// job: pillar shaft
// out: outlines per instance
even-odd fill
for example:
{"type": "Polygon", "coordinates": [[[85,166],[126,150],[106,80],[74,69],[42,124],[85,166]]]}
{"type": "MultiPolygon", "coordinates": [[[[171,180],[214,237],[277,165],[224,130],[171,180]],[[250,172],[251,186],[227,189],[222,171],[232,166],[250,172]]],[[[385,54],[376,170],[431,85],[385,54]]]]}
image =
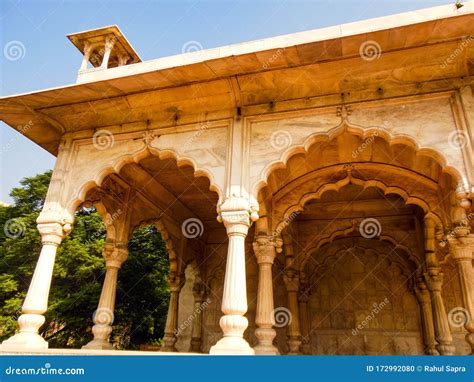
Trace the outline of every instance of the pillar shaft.
{"type": "Polygon", "coordinates": [[[258,327],[255,331],[255,335],[258,340],[258,344],[254,349],[256,354],[261,354],[274,355],[279,354],[278,349],[272,344],[277,332],[273,329],[274,315],[274,301],[273,290],[272,267],[276,253],[274,243],[270,241],[265,237],[258,237],[253,246],[254,252],[257,258],[259,269],[258,294],[257,297],[256,323],[258,327]]]}
{"type": "Polygon", "coordinates": [[[204,286],[200,281],[194,285],[193,289],[194,301],[194,316],[192,324],[191,342],[190,351],[200,353],[202,344],[202,314],[204,307],[203,300],[204,302],[205,290],[204,286]]]}
{"type": "Polygon", "coordinates": [[[310,354],[310,321],[308,303],[309,297],[307,293],[302,293],[299,298],[300,327],[301,331],[301,345],[300,347],[302,354],[310,354]]]}
{"type": "Polygon", "coordinates": [[[94,336],[93,340],[87,344],[82,348],[89,349],[113,349],[112,345],[109,341],[110,335],[112,331],[112,326],[114,319],[114,313],[118,275],[119,270],[122,264],[128,258],[128,251],[125,245],[117,246],[113,244],[106,244],[103,251],[103,256],[106,262],[106,272],[97,310],[94,312],[93,317],[94,326],[92,328],[92,332],[94,336]]]}
{"type": "Polygon", "coordinates": [[[419,304],[421,316],[423,335],[424,342],[425,348],[425,354],[432,355],[440,355],[436,349],[436,343],[432,309],[430,298],[430,294],[427,288],[425,283],[423,281],[419,281],[417,285],[416,292],[416,296],[419,304]]]}
{"type": "Polygon", "coordinates": [[[436,347],[438,351],[441,355],[453,355],[455,349],[452,343],[452,338],[443,299],[441,293],[443,278],[443,274],[439,267],[430,267],[425,275],[426,283],[430,292],[433,315],[433,318],[435,330],[435,338],[438,343],[436,347]]]}
{"type": "Polygon", "coordinates": [[[223,211],[220,215],[226,228],[229,242],[228,247],[225,278],[222,301],[222,311],[224,314],[219,321],[223,332],[223,338],[218,341],[210,350],[210,354],[254,354],[254,351],[243,337],[244,332],[248,325],[248,319],[244,316],[247,311],[246,277],[245,264],[245,240],[250,224],[250,217],[248,211],[237,210],[233,211],[223,211]]]}
{"type": "Polygon", "coordinates": [[[471,353],[474,354],[474,272],[472,264],[474,248],[474,236],[469,234],[469,237],[460,237],[454,240],[450,240],[450,248],[452,256],[456,264],[459,279],[464,310],[460,310],[457,312],[460,316],[453,317],[461,320],[460,324],[463,324],[468,333],[466,336],[466,340],[471,348],[471,353]]]}
{"type": "Polygon", "coordinates": [[[164,342],[164,346],[162,348],[163,351],[176,352],[177,350],[175,346],[177,340],[178,328],[179,300],[179,295],[185,280],[184,281],[184,277],[177,276],[174,274],[170,274],[170,298],[167,317],[165,328],[164,342]]]}
{"type": "Polygon", "coordinates": [[[300,325],[299,308],[298,299],[299,279],[294,271],[288,271],[284,276],[285,285],[287,289],[288,295],[288,306],[290,311],[291,317],[288,327],[288,341],[289,353],[287,354],[293,355],[300,354],[301,336],[300,325]]]}
{"type": "Polygon", "coordinates": [[[19,332],[7,340],[2,343],[1,350],[10,349],[17,349],[21,350],[34,349],[43,349],[48,348],[48,343],[39,334],[40,327],[44,324],[45,320],[44,314],[47,310],[49,294],[57,248],[66,234],[62,223],[43,223],[37,225],[42,238],[42,247],[28,291],[22,307],[22,315],[18,318],[19,332]]]}

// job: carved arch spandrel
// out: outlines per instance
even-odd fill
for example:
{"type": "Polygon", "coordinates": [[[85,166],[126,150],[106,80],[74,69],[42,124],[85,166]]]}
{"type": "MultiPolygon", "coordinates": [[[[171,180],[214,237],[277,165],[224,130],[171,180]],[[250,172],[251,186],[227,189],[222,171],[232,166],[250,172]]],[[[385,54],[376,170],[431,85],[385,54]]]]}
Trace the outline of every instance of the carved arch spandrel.
{"type": "MultiPolygon", "coordinates": [[[[123,167],[130,163],[138,163],[143,159],[150,156],[156,156],[161,159],[173,158],[176,162],[178,167],[188,165],[193,167],[195,176],[206,176],[210,182],[210,190],[216,192],[221,200],[224,181],[224,171],[217,171],[212,167],[201,167],[201,157],[187,156],[187,151],[182,156],[174,147],[166,148],[166,144],[160,144],[160,150],[154,147],[160,138],[153,135],[140,133],[142,134],[120,134],[112,135],[110,147],[99,149],[93,144],[92,139],[73,141],[73,154],[65,172],[64,182],[67,186],[61,196],[62,202],[65,208],[67,217],[73,219],[74,210],[84,201],[88,191],[96,187],[100,187],[106,178],[113,173],[118,174],[123,167]]],[[[225,160],[223,166],[225,167],[225,160]]]]}
{"type": "Polygon", "coordinates": [[[392,109],[401,107],[400,103],[393,105],[381,105],[370,108],[366,105],[356,105],[354,110],[350,107],[340,106],[336,114],[336,108],[327,108],[305,112],[289,112],[271,116],[248,118],[248,122],[251,132],[249,146],[254,163],[250,170],[250,189],[253,195],[258,195],[259,190],[266,185],[269,175],[276,169],[286,167],[289,158],[299,153],[307,153],[310,147],[319,141],[330,141],[346,131],[363,139],[373,136],[381,137],[390,145],[402,144],[412,148],[418,155],[427,156],[440,165],[443,171],[451,175],[458,185],[467,177],[461,149],[446,148],[447,135],[453,131],[457,131],[449,100],[450,95],[445,95],[441,101],[439,96],[431,101],[435,103],[442,102],[438,106],[437,113],[444,109],[447,119],[444,126],[446,134],[439,137],[440,132],[438,127],[432,135],[426,127],[434,124],[439,125],[439,121],[432,121],[431,103],[423,102],[425,112],[420,107],[411,109],[410,114],[404,115],[397,113],[389,114],[392,109]],[[280,132],[280,142],[275,137],[280,132]],[[371,119],[362,118],[367,114],[371,119]]]}

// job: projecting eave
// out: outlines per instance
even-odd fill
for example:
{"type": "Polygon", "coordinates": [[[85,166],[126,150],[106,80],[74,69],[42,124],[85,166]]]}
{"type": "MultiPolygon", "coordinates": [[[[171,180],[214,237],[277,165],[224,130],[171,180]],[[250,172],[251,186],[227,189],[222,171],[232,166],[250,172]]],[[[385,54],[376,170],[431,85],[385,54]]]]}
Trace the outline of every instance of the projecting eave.
{"type": "Polygon", "coordinates": [[[215,113],[242,107],[289,100],[306,99],[379,86],[380,82],[388,87],[449,78],[470,78],[473,74],[474,61],[473,44],[469,44],[448,68],[441,70],[440,65],[461,42],[473,34],[474,16],[474,2],[470,1],[458,10],[453,4],[358,22],[174,56],[94,72],[81,77],[84,82],[67,86],[0,98],[0,118],[8,124],[50,152],[56,154],[61,137],[64,133],[146,121],[162,126],[173,119],[178,111],[181,118],[200,113],[215,113]],[[366,41],[375,41],[382,52],[380,60],[362,60],[359,47],[366,41]],[[427,73],[431,75],[425,79],[421,73],[427,73]]]}

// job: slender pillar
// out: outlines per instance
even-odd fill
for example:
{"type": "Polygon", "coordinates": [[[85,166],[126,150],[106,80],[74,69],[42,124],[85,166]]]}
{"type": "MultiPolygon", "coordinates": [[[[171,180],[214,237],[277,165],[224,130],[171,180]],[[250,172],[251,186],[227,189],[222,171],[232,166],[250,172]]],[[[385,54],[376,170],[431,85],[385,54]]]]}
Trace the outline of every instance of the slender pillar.
{"type": "Polygon", "coordinates": [[[443,299],[441,295],[441,291],[443,280],[443,274],[440,267],[429,267],[427,272],[424,274],[425,278],[426,284],[430,292],[434,323],[435,331],[435,338],[438,343],[436,347],[438,351],[441,355],[453,355],[455,349],[452,343],[452,338],[443,299]]]}
{"type": "Polygon", "coordinates": [[[244,332],[248,326],[248,319],[244,316],[247,311],[246,275],[245,266],[245,239],[247,235],[250,224],[250,215],[248,211],[242,210],[229,210],[225,211],[221,211],[220,216],[225,226],[229,240],[222,303],[222,311],[224,314],[219,321],[223,332],[223,338],[218,341],[210,350],[210,354],[232,354],[253,355],[254,351],[243,337],[244,332]]]}
{"type": "Polygon", "coordinates": [[[273,328],[274,316],[274,301],[273,290],[272,267],[276,253],[274,243],[266,237],[259,236],[253,244],[254,252],[257,258],[259,269],[258,294],[257,298],[256,323],[258,327],[255,331],[255,335],[258,339],[258,343],[254,349],[256,354],[267,355],[275,355],[279,354],[278,349],[273,345],[273,341],[276,336],[276,332],[273,328]]]}
{"type": "Polygon", "coordinates": [[[436,349],[435,331],[434,326],[432,309],[430,297],[430,294],[425,283],[424,283],[423,279],[417,280],[417,285],[415,289],[415,293],[417,298],[420,309],[422,325],[424,343],[425,347],[425,354],[432,355],[440,355],[436,349]]]}
{"type": "Polygon", "coordinates": [[[42,247],[36,267],[25,299],[22,308],[22,313],[18,320],[19,328],[19,332],[2,343],[1,350],[13,350],[44,349],[48,348],[48,343],[39,334],[40,327],[44,324],[45,320],[44,314],[47,310],[49,293],[57,249],[62,240],[70,230],[70,224],[65,225],[57,222],[38,224],[38,229],[40,233],[42,241],[42,247]]]}
{"type": "Polygon", "coordinates": [[[202,313],[204,308],[203,303],[205,296],[205,286],[201,281],[197,281],[193,287],[194,303],[194,316],[192,324],[192,328],[190,352],[195,352],[200,353],[202,344],[202,313]]]}
{"type": "Polygon", "coordinates": [[[471,354],[474,354],[474,274],[472,262],[473,261],[474,243],[474,235],[471,235],[449,240],[451,254],[457,267],[461,290],[462,299],[465,311],[461,313],[465,316],[459,318],[463,321],[465,329],[469,332],[466,336],[466,340],[471,347],[471,354]]]}
{"type": "Polygon", "coordinates": [[[91,330],[94,336],[93,340],[82,347],[85,349],[113,349],[112,345],[109,341],[110,335],[112,331],[112,326],[114,319],[114,311],[116,296],[118,273],[121,266],[128,256],[128,250],[126,244],[120,244],[116,245],[112,243],[107,243],[104,248],[102,253],[106,263],[106,272],[97,310],[94,312],[93,319],[94,325],[91,330]]]}
{"type": "Polygon", "coordinates": [[[287,341],[289,349],[289,355],[295,355],[300,354],[301,337],[300,324],[299,311],[298,298],[299,282],[299,278],[295,270],[290,269],[286,271],[284,277],[284,281],[288,294],[288,303],[291,316],[291,320],[288,326],[288,339],[287,341]]]}
{"type": "Polygon", "coordinates": [[[164,344],[161,351],[173,352],[177,351],[175,344],[177,340],[178,326],[179,300],[179,295],[182,288],[184,284],[185,278],[177,275],[171,272],[169,279],[170,289],[170,300],[168,310],[167,318],[165,328],[165,334],[163,338],[164,344]]]}
{"type": "Polygon", "coordinates": [[[84,54],[80,69],[78,70],[81,72],[87,70],[88,63],[90,58],[90,54],[92,53],[92,47],[89,42],[85,42],[84,50],[84,54]]]}
{"type": "Polygon", "coordinates": [[[299,299],[300,324],[301,332],[301,345],[300,349],[302,354],[311,354],[310,347],[310,318],[308,305],[309,297],[307,291],[304,291],[300,294],[299,299]]]}
{"type": "Polygon", "coordinates": [[[108,68],[108,64],[111,52],[115,43],[115,37],[113,36],[107,36],[105,40],[105,46],[103,58],[100,68],[102,69],[106,69],[108,68]]]}

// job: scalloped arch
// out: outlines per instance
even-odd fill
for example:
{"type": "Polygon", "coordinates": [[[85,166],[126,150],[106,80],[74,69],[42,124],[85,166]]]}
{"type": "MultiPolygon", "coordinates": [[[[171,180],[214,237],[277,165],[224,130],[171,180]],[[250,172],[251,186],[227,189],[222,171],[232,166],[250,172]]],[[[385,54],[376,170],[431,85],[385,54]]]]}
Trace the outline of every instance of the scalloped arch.
{"type": "Polygon", "coordinates": [[[288,207],[284,213],[282,219],[277,224],[275,230],[277,232],[282,232],[291,216],[304,210],[305,204],[311,200],[315,200],[320,199],[325,192],[332,191],[338,192],[340,189],[349,184],[353,184],[358,185],[364,188],[376,187],[383,191],[384,195],[393,194],[399,195],[404,200],[406,205],[415,205],[423,209],[426,216],[433,218],[437,226],[443,226],[442,219],[430,209],[429,205],[425,201],[420,198],[409,195],[405,190],[399,187],[385,185],[383,182],[376,180],[364,180],[355,178],[349,174],[346,178],[345,178],[333,183],[327,183],[321,186],[314,192],[307,193],[301,196],[297,203],[288,207]]]}
{"type": "MultiPolygon", "coordinates": [[[[381,253],[369,247],[362,246],[358,244],[353,247],[365,251],[369,251],[373,253],[378,257],[382,256],[388,261],[390,265],[394,264],[399,266],[405,276],[409,279],[413,276],[413,270],[406,271],[410,264],[405,261],[402,262],[400,259],[395,260],[394,258],[390,256],[386,253],[381,253]]],[[[325,267],[332,258],[336,257],[336,258],[340,257],[341,252],[346,252],[348,248],[341,248],[336,251],[324,257],[320,263],[319,261],[314,269],[320,269],[321,267],[325,267]]],[[[318,274],[318,272],[314,272],[311,278],[318,274]]],[[[316,283],[310,283],[314,285],[316,283]]]]}
{"type": "MultiPolygon", "coordinates": [[[[327,244],[329,244],[337,240],[337,239],[344,238],[351,233],[357,231],[356,225],[354,221],[351,227],[346,228],[337,230],[319,240],[316,245],[306,250],[302,254],[302,259],[300,263],[300,270],[303,270],[307,262],[312,255],[322,247],[327,244]]],[[[421,265],[420,261],[409,248],[405,246],[398,243],[392,236],[388,235],[381,235],[374,239],[376,240],[389,243],[393,246],[393,250],[400,249],[408,255],[408,259],[412,261],[417,267],[421,265]]]]}
{"type": "Polygon", "coordinates": [[[306,138],[303,144],[287,148],[282,154],[279,160],[274,161],[265,166],[255,184],[252,187],[253,193],[256,197],[262,188],[267,185],[268,179],[271,173],[278,169],[285,168],[290,158],[298,154],[306,154],[309,150],[311,146],[320,141],[330,141],[347,131],[352,134],[360,137],[364,140],[369,137],[377,136],[388,142],[389,146],[401,144],[408,146],[414,150],[416,156],[425,156],[431,158],[441,167],[442,171],[447,173],[452,176],[456,183],[461,182],[462,177],[460,172],[455,167],[450,165],[444,155],[433,148],[420,146],[413,137],[405,134],[392,134],[386,130],[380,127],[370,127],[366,128],[348,123],[349,122],[345,121],[326,132],[318,132],[311,135],[306,138]]]}
{"type": "Polygon", "coordinates": [[[73,195],[67,205],[67,211],[72,216],[78,207],[85,199],[88,192],[95,187],[100,187],[107,176],[114,174],[119,174],[121,170],[125,165],[133,163],[138,163],[142,160],[151,156],[155,156],[161,159],[175,159],[178,167],[189,165],[193,168],[195,177],[206,177],[210,183],[209,190],[217,193],[220,202],[222,198],[222,191],[215,181],[213,175],[207,170],[198,166],[196,162],[191,157],[181,157],[173,150],[168,149],[164,150],[159,150],[152,147],[146,147],[136,152],[123,155],[117,158],[112,165],[106,165],[99,169],[95,175],[78,187],[78,191],[73,195]]]}

